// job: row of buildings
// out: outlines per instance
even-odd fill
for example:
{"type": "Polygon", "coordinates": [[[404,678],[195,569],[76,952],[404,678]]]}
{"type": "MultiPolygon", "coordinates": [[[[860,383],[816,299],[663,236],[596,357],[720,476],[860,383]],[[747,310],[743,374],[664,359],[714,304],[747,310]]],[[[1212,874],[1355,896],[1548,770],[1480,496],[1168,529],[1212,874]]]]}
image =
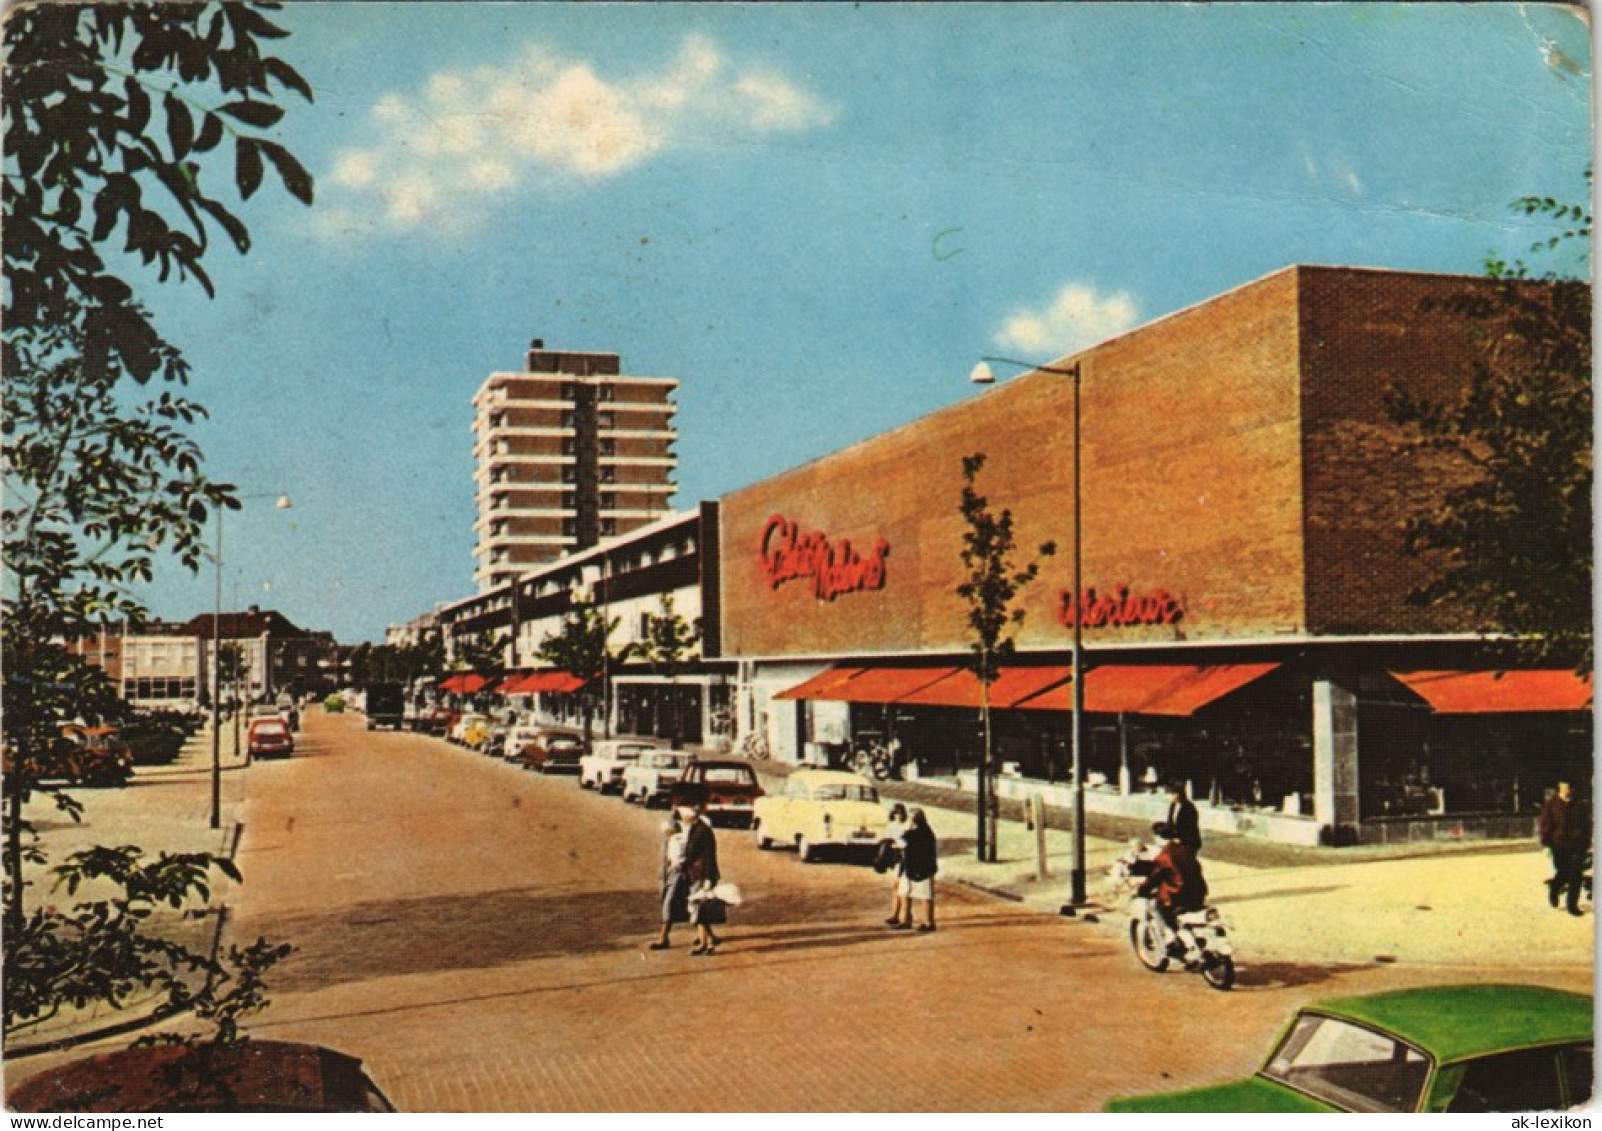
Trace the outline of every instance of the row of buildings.
{"type": "Polygon", "coordinates": [[[201,614],[185,622],[160,621],[103,626],[97,634],[72,641],[68,646],[107,674],[125,702],[140,710],[192,712],[209,705],[215,671],[220,702],[241,704],[274,700],[281,695],[296,697],[324,693],[340,686],[345,653],[330,633],[302,629],[280,613],[253,605],[244,611],[201,614]]]}
{"type": "MultiPolygon", "coordinates": [[[[673,380],[623,376],[617,354],[555,353],[534,342],[525,373],[491,375],[475,399],[478,502],[477,593],[393,631],[394,644],[437,632],[452,651],[467,639],[495,641],[503,663],[478,694],[539,668],[539,646],[579,600],[598,600],[619,623],[614,645],[640,640],[666,608],[703,625],[699,660],[669,675],[632,661],[609,673],[611,726],[709,744],[758,744],[782,760],[822,762],[861,742],[895,743],[912,773],[971,782],[979,753],[979,683],[961,667],[968,653],[959,507],[963,456],[984,453],[981,493],[1012,513],[1021,546],[1060,546],[1022,596],[1016,655],[990,692],[1005,790],[1053,795],[1069,776],[1070,626],[1081,617],[1090,808],[1146,816],[1162,812],[1160,781],[1187,780],[1211,828],[1308,844],[1523,834],[1555,778],[1591,778],[1591,683],[1567,671],[1521,668],[1474,609],[1409,599],[1431,574],[1403,541],[1409,519],[1430,510],[1465,471],[1404,434],[1387,404],[1398,393],[1455,403],[1476,370],[1504,283],[1478,278],[1297,265],[1014,378],[980,395],[687,511],[671,513],[673,380]],[[1077,528],[1084,580],[1075,594],[1068,571],[1077,528]]],[[[530,693],[526,705],[549,718],[572,717],[572,696],[530,693]]]]}

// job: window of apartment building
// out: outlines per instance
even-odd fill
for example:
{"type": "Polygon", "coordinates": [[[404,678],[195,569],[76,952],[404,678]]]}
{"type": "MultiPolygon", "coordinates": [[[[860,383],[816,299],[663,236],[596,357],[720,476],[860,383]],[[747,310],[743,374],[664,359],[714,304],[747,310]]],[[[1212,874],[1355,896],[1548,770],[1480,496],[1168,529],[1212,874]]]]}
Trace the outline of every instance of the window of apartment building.
{"type": "Polygon", "coordinates": [[[564,382],[560,385],[559,396],[561,400],[574,400],[576,388],[574,383],[570,382],[564,382]]]}
{"type": "Polygon", "coordinates": [[[609,467],[603,467],[599,469],[599,478],[602,483],[612,483],[616,481],[616,472],[615,468],[609,467]]]}
{"type": "Polygon", "coordinates": [[[615,492],[602,492],[600,495],[600,509],[607,510],[617,509],[617,496],[615,492]]]}
{"type": "Polygon", "coordinates": [[[600,525],[600,531],[603,536],[613,536],[617,534],[617,524],[615,519],[606,518],[601,520],[600,525]]]}
{"type": "Polygon", "coordinates": [[[611,429],[616,427],[615,420],[615,413],[610,411],[597,412],[597,421],[598,427],[605,429],[611,429]]]}
{"type": "Polygon", "coordinates": [[[615,454],[616,446],[615,440],[609,439],[601,439],[599,442],[599,454],[603,456],[611,456],[615,454]]]}
{"type": "Polygon", "coordinates": [[[565,483],[572,483],[576,482],[577,476],[577,469],[571,465],[564,465],[562,469],[562,481],[565,483]]]}
{"type": "Polygon", "coordinates": [[[572,537],[576,536],[577,530],[577,524],[575,519],[571,518],[563,519],[562,531],[564,536],[568,537],[572,537]]]}
{"type": "Polygon", "coordinates": [[[572,410],[564,410],[561,414],[560,418],[561,426],[569,429],[575,425],[576,415],[572,410]]]}
{"type": "Polygon", "coordinates": [[[616,391],[615,386],[608,384],[601,384],[597,386],[597,399],[601,401],[614,401],[616,398],[616,391]]]}
{"type": "Polygon", "coordinates": [[[564,455],[572,455],[576,453],[577,447],[577,442],[576,438],[570,437],[564,437],[561,443],[561,450],[564,455]]]}
{"type": "Polygon", "coordinates": [[[566,509],[573,509],[577,506],[576,492],[568,491],[562,493],[562,506],[566,509]]]}

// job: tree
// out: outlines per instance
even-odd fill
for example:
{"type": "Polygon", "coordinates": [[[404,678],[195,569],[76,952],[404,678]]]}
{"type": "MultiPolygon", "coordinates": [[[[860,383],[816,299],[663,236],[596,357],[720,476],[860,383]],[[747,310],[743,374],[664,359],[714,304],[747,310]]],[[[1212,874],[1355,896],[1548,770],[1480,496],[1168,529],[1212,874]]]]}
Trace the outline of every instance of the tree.
{"type": "Polygon", "coordinates": [[[539,646],[540,659],[584,682],[580,693],[583,708],[583,731],[585,748],[590,748],[593,731],[593,718],[597,705],[605,709],[608,702],[610,672],[631,654],[632,648],[626,645],[614,653],[607,642],[620,621],[613,617],[588,594],[576,594],[563,620],[560,632],[546,635],[539,646]]]}
{"type": "Polygon", "coordinates": [[[681,667],[690,657],[702,639],[702,625],[699,619],[689,622],[677,613],[672,595],[664,593],[660,597],[659,612],[649,617],[645,639],[639,650],[657,674],[667,678],[672,687],[669,709],[670,742],[675,749],[681,744],[682,738],[676,682],[681,667]]]}
{"type": "MultiPolygon", "coordinates": [[[[1549,275],[1534,281],[1527,265],[1491,259],[1487,272],[1502,283],[1493,306],[1466,312],[1478,322],[1480,349],[1465,393],[1456,404],[1442,404],[1394,391],[1389,405],[1394,419],[1410,428],[1414,442],[1450,454],[1467,473],[1429,512],[1411,518],[1405,531],[1409,550],[1436,566],[1432,579],[1409,596],[1418,605],[1461,604],[1480,614],[1488,633],[1512,636],[1514,649],[1530,662],[1563,662],[1589,673],[1592,663],[1593,437],[1591,299],[1588,283],[1549,275]]],[[[1565,228],[1531,248],[1544,253],[1572,241],[1590,243],[1591,219],[1589,208],[1531,196],[1514,203],[1517,210],[1561,223],[1565,228]]]]}
{"type": "MultiPolygon", "coordinates": [[[[193,572],[202,563],[204,523],[216,507],[239,507],[231,486],[210,481],[201,470],[201,452],[183,429],[206,415],[202,406],[160,387],[186,384],[190,369],[106,254],[214,293],[204,262],[217,229],[243,254],[250,246],[249,230],[214,193],[204,174],[220,144],[231,140],[233,181],[241,200],[254,196],[270,163],[291,195],[310,204],[312,179],[284,147],[258,134],[282,118],[275,93],[291,90],[310,100],[310,87],[287,63],[263,54],[258,42],[286,35],[262,14],[271,4],[35,4],[10,11],[5,26],[3,251],[6,277],[3,353],[9,396],[5,419],[4,606],[0,625],[5,701],[5,962],[8,1023],[16,1000],[37,1016],[55,1001],[120,1000],[122,977],[147,986],[155,974],[135,960],[130,939],[143,939],[169,972],[197,957],[147,938],[144,905],[152,885],[132,848],[91,850],[97,855],[53,869],[71,892],[83,878],[126,876],[135,887],[117,944],[99,953],[86,931],[116,910],[103,899],[66,910],[25,910],[23,864],[45,864],[22,808],[39,793],[75,817],[81,808],[52,781],[62,754],[61,724],[82,713],[113,719],[123,710],[102,675],[58,643],[115,620],[143,621],[146,611],[125,587],[151,579],[158,554],[168,553],[193,572]],[[95,961],[104,979],[77,979],[95,961]]],[[[232,868],[225,859],[204,855],[161,873],[160,900],[180,891],[204,895],[207,872],[232,868]]]]}
{"type": "Polygon", "coordinates": [[[1055,555],[1055,543],[1041,543],[1036,559],[1021,567],[1015,564],[1016,537],[1010,508],[993,513],[986,498],[977,492],[977,479],[987,460],[983,452],[963,457],[960,511],[967,525],[960,554],[966,577],[955,589],[966,605],[971,657],[966,665],[980,681],[982,740],[978,777],[976,854],[981,861],[994,863],[997,858],[996,838],[999,808],[994,791],[994,764],[989,690],[1000,674],[1001,664],[1015,652],[1015,632],[1024,623],[1024,610],[1014,607],[1015,598],[1038,576],[1040,559],[1055,555]]]}

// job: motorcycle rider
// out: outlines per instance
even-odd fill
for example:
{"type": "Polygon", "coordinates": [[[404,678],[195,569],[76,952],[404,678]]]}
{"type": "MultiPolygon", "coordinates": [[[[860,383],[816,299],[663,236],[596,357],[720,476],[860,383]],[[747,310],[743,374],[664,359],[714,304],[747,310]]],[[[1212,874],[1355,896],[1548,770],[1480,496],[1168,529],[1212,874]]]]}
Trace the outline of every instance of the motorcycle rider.
{"type": "Polygon", "coordinates": [[[1208,889],[1196,852],[1180,838],[1178,831],[1163,821],[1153,825],[1154,834],[1167,841],[1151,863],[1151,869],[1138,891],[1141,896],[1154,899],[1160,916],[1167,930],[1169,950],[1189,962],[1200,958],[1194,942],[1181,932],[1178,917],[1183,912],[1201,910],[1205,905],[1208,889]]]}

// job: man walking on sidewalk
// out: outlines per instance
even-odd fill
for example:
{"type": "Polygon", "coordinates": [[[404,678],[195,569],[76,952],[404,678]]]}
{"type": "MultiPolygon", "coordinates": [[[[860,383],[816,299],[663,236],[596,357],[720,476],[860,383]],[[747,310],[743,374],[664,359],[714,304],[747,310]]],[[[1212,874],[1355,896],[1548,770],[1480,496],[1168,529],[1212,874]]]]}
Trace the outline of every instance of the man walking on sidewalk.
{"type": "Polygon", "coordinates": [[[1550,906],[1558,908],[1560,897],[1566,897],[1567,913],[1577,916],[1581,914],[1578,904],[1590,839],[1590,819],[1584,803],[1574,797],[1571,783],[1561,780],[1543,805],[1538,820],[1539,842],[1550,851],[1554,873],[1548,884],[1550,906]]]}

